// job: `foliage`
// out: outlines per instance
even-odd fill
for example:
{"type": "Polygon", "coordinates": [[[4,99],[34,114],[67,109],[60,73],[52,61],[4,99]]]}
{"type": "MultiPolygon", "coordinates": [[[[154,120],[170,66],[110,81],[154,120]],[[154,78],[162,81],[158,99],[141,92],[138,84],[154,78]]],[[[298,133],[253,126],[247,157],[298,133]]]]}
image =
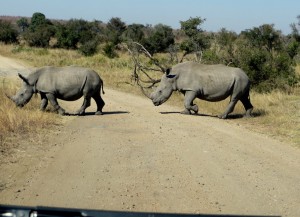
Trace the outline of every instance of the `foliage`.
{"type": "Polygon", "coordinates": [[[18,20],[17,19],[17,24],[21,31],[21,32],[25,32],[25,30],[29,27],[29,23],[27,19],[23,17],[21,18],[18,20]]]}
{"type": "Polygon", "coordinates": [[[110,42],[115,45],[119,44],[121,41],[121,36],[126,29],[126,25],[121,19],[117,17],[112,17],[107,24],[107,34],[110,42]]]}
{"type": "MultiPolygon", "coordinates": [[[[222,28],[219,32],[215,34],[215,42],[214,42],[211,49],[213,49],[217,57],[218,55],[219,63],[223,63],[223,64],[227,65],[232,63],[234,59],[234,55],[235,47],[234,43],[238,37],[238,36],[235,32],[229,31],[224,28],[222,28]]],[[[205,53],[203,58],[205,62],[207,61],[206,54],[207,53],[205,53]]]]}
{"type": "Polygon", "coordinates": [[[170,53],[170,59],[168,62],[176,63],[182,61],[184,57],[191,60],[189,54],[195,54],[196,60],[206,64],[223,64],[242,68],[247,73],[251,80],[254,87],[261,91],[270,91],[277,88],[286,89],[300,81],[296,74],[294,68],[295,63],[300,62],[300,14],[296,23],[291,24],[291,34],[287,35],[283,35],[280,30],[275,29],[273,24],[264,24],[258,27],[244,30],[239,34],[229,31],[224,28],[217,32],[207,32],[201,27],[205,20],[200,17],[192,17],[185,21],[180,21],[181,26],[180,30],[175,30],[168,26],[163,24],[159,24],[154,26],[149,25],[135,24],[126,25],[119,17],[112,17],[106,25],[99,21],[95,21],[89,22],[82,19],[73,19],[66,21],[51,21],[46,18],[44,14],[37,12],[32,15],[31,19],[23,18],[17,20],[16,24],[11,24],[5,21],[0,21],[0,41],[7,43],[24,42],[31,47],[75,49],[85,56],[91,56],[95,54],[100,50],[103,51],[104,55],[110,58],[118,57],[117,51],[121,48],[120,44],[124,42],[128,43],[133,42],[137,42],[141,44],[148,50],[151,55],[159,53],[170,53]],[[179,54],[182,54],[182,58],[178,59],[179,54]],[[17,32],[15,28],[19,28],[17,32]]]}
{"type": "Polygon", "coordinates": [[[85,43],[91,44],[92,41],[95,45],[99,32],[100,34],[101,30],[96,21],[92,23],[90,23],[84,20],[80,19],[79,20],[75,19],[71,19],[71,20],[64,24],[58,24],[56,30],[57,45],[56,46],[60,48],[73,49],[77,49],[79,43],[83,45],[86,44],[86,46],[89,46],[85,43]]]}
{"type": "Polygon", "coordinates": [[[90,40],[85,42],[80,46],[79,50],[81,54],[82,53],[85,56],[90,56],[94,55],[97,51],[98,41],[96,40],[90,40]]]}
{"type": "Polygon", "coordinates": [[[295,63],[291,56],[285,47],[285,42],[283,37],[279,31],[274,29],[273,25],[264,25],[257,28],[250,29],[242,33],[239,38],[235,42],[235,52],[233,56],[233,64],[245,70],[256,89],[261,92],[270,91],[277,88],[284,89],[288,86],[292,86],[298,82],[294,67],[295,63]]]}
{"type": "Polygon", "coordinates": [[[181,27],[181,29],[186,36],[187,37],[180,45],[180,49],[184,52],[184,56],[190,53],[197,52],[201,52],[206,49],[209,48],[209,39],[205,32],[200,28],[201,24],[203,24],[205,20],[198,17],[192,18],[192,17],[186,21],[180,21],[181,27]]]}
{"type": "Polygon", "coordinates": [[[252,29],[247,30],[242,32],[242,35],[246,35],[245,36],[254,48],[255,47],[259,47],[264,49],[268,51],[268,52],[272,52],[272,50],[280,50],[282,47],[281,31],[274,29],[274,25],[265,24],[259,27],[255,27],[252,29]]]}
{"type": "Polygon", "coordinates": [[[145,28],[144,25],[140,24],[130,24],[132,25],[128,25],[126,29],[123,33],[122,38],[123,41],[132,42],[142,42],[142,41],[145,36],[145,34],[143,30],[145,28]]]}
{"type": "Polygon", "coordinates": [[[104,46],[103,50],[105,55],[106,56],[110,58],[114,58],[118,56],[117,52],[116,54],[115,45],[112,43],[108,43],[104,46]]]}
{"type": "Polygon", "coordinates": [[[15,29],[14,28],[10,22],[6,21],[1,21],[0,19],[0,41],[1,41],[7,44],[10,43],[15,43],[17,42],[17,38],[18,34],[17,35],[17,30],[15,29]]]}
{"type": "Polygon", "coordinates": [[[295,58],[296,56],[300,54],[300,15],[297,16],[298,22],[296,23],[292,23],[291,26],[292,32],[290,36],[289,44],[287,48],[288,52],[291,57],[291,58],[295,58]]]}
{"type": "Polygon", "coordinates": [[[32,15],[31,21],[27,30],[23,33],[23,37],[27,43],[31,46],[40,47],[49,47],[49,42],[52,36],[54,35],[55,31],[53,25],[51,21],[47,20],[44,14],[37,12],[32,15]]]}
{"type": "Polygon", "coordinates": [[[174,36],[172,28],[166,25],[160,24],[156,25],[155,24],[154,28],[149,31],[149,35],[141,42],[145,45],[144,46],[149,52],[152,56],[155,53],[164,52],[172,45],[174,44],[175,40],[175,36],[174,36]]]}

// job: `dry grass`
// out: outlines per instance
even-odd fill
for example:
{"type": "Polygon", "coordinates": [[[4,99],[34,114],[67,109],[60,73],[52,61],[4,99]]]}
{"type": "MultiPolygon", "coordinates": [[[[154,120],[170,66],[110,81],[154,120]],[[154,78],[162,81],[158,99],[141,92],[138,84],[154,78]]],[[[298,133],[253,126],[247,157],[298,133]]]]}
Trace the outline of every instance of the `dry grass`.
{"type": "Polygon", "coordinates": [[[24,138],[39,132],[43,131],[43,129],[48,129],[52,126],[56,125],[60,123],[60,119],[56,117],[57,115],[53,113],[47,112],[42,112],[38,110],[40,101],[37,97],[33,97],[30,103],[25,107],[21,109],[16,107],[3,93],[12,94],[16,92],[15,82],[5,79],[5,81],[1,80],[0,93],[0,152],[4,153],[16,142],[14,139],[15,137],[20,138],[24,138]]]}
{"type": "MultiPolygon", "coordinates": [[[[289,94],[277,91],[267,94],[259,94],[251,91],[251,100],[254,107],[254,118],[247,119],[239,118],[244,112],[243,106],[239,103],[236,107],[231,119],[228,120],[260,132],[270,135],[287,142],[296,144],[300,148],[300,86],[293,89],[289,94]]],[[[35,67],[50,65],[60,66],[71,65],[78,65],[91,68],[95,70],[100,74],[104,81],[104,85],[119,90],[141,95],[139,88],[129,85],[132,68],[131,58],[126,53],[120,53],[120,58],[110,59],[101,54],[98,54],[92,57],[84,57],[75,51],[56,49],[47,50],[43,49],[23,48],[18,48],[8,45],[0,45],[0,54],[22,60],[35,67]]],[[[196,100],[200,110],[200,113],[215,116],[223,112],[228,103],[227,100],[218,103],[214,103],[196,100]]],[[[16,108],[11,110],[11,103],[1,110],[0,111],[5,111],[10,110],[6,122],[16,125],[10,128],[14,130],[16,126],[21,126],[27,124],[18,123],[18,118],[14,118],[15,113],[25,112],[31,109],[29,108],[20,110],[16,108]]],[[[31,127],[35,121],[40,121],[42,115],[53,115],[37,111],[21,115],[31,127]],[[30,118],[34,119],[31,121],[27,120],[30,118]]],[[[178,106],[183,107],[183,98],[179,93],[175,93],[167,103],[178,106]]],[[[300,76],[300,66],[298,65],[296,69],[300,76]]],[[[33,108],[34,110],[40,106],[36,105],[33,108]]]]}

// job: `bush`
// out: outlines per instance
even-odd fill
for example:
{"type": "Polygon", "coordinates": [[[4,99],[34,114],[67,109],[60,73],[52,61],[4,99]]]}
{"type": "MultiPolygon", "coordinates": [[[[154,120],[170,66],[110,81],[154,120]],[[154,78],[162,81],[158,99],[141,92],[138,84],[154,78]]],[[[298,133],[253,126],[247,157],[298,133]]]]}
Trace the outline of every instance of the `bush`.
{"type": "Polygon", "coordinates": [[[149,51],[149,53],[153,55],[155,53],[164,52],[172,45],[174,45],[175,39],[172,28],[168,26],[161,24],[157,24],[159,25],[154,26],[153,30],[150,33],[148,37],[144,39],[143,43],[145,48],[149,51]]]}
{"type": "Polygon", "coordinates": [[[17,30],[13,28],[12,24],[9,22],[0,20],[0,41],[4,42],[6,44],[11,43],[15,43],[19,40],[17,40],[18,35],[17,30]]]}
{"type": "Polygon", "coordinates": [[[103,49],[104,53],[104,55],[110,58],[113,58],[118,57],[118,56],[115,50],[115,45],[112,43],[107,43],[104,47],[103,49]]]}
{"type": "Polygon", "coordinates": [[[80,53],[81,53],[85,56],[90,56],[94,55],[97,51],[98,41],[96,40],[92,40],[88,41],[81,45],[79,49],[80,53]]]}
{"type": "Polygon", "coordinates": [[[23,33],[23,37],[28,44],[29,46],[40,47],[49,47],[49,43],[51,38],[55,33],[55,29],[53,25],[50,21],[46,19],[44,14],[37,12],[32,15],[31,21],[27,30],[23,33]]]}
{"type": "Polygon", "coordinates": [[[274,89],[279,89],[286,90],[288,86],[294,86],[299,80],[294,70],[295,62],[294,58],[297,53],[298,46],[296,43],[288,42],[284,36],[279,31],[274,29],[272,25],[265,25],[244,31],[240,35],[236,37],[229,32],[224,30],[216,36],[216,42],[215,47],[211,48],[210,51],[204,53],[209,56],[209,60],[215,60],[219,59],[221,64],[231,62],[231,66],[235,66],[241,68],[246,72],[250,79],[253,87],[260,92],[268,92],[274,89]],[[224,38],[219,36],[230,36],[224,42],[224,38]],[[214,57],[210,52],[215,53],[218,58],[214,57]],[[224,43],[222,43],[221,38],[224,43]]]}
{"type": "Polygon", "coordinates": [[[47,26],[41,26],[37,28],[33,31],[29,29],[23,35],[24,39],[25,39],[29,46],[37,47],[41,47],[45,48],[50,46],[49,45],[50,40],[54,33],[52,28],[47,26]]]}

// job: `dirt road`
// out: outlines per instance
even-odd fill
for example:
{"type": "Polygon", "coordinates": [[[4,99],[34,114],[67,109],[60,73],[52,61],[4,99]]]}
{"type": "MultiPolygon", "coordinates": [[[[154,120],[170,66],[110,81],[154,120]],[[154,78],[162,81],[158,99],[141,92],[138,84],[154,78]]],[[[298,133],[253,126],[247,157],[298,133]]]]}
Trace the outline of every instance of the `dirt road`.
{"type": "MultiPolygon", "coordinates": [[[[146,99],[106,88],[104,98],[106,105],[104,109],[105,115],[101,116],[88,115],[81,117],[68,116],[64,117],[66,125],[51,133],[45,144],[32,144],[28,142],[17,154],[15,160],[1,166],[0,175],[1,182],[0,191],[0,204],[31,205],[40,205],[64,207],[115,210],[148,211],[163,212],[233,214],[276,215],[296,217],[300,215],[300,150],[288,144],[283,144],[264,135],[252,132],[236,124],[234,120],[222,120],[208,116],[182,115],[177,113],[182,109],[165,105],[154,107],[150,101],[146,99]]],[[[77,110],[82,100],[76,102],[63,104],[68,111],[77,110]]],[[[94,103],[88,112],[95,111],[94,103]]]]}

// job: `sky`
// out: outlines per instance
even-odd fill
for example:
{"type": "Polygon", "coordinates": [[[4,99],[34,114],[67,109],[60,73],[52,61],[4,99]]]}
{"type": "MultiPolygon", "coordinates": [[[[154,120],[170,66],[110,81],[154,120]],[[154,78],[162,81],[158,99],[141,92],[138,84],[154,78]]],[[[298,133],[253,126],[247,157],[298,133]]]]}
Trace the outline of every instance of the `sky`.
{"type": "Polygon", "coordinates": [[[206,20],[200,27],[205,30],[217,32],[222,28],[239,33],[244,30],[259,26],[265,24],[274,24],[276,29],[281,31],[285,34],[291,33],[290,23],[298,23],[297,17],[300,13],[300,0],[0,0],[0,15],[20,16],[31,17],[34,12],[41,12],[49,19],[82,19],[90,21],[99,20],[106,23],[113,17],[118,17],[128,25],[134,23],[155,25],[161,23],[170,26],[175,29],[180,28],[180,21],[185,21],[192,17],[199,17],[206,20]]]}

